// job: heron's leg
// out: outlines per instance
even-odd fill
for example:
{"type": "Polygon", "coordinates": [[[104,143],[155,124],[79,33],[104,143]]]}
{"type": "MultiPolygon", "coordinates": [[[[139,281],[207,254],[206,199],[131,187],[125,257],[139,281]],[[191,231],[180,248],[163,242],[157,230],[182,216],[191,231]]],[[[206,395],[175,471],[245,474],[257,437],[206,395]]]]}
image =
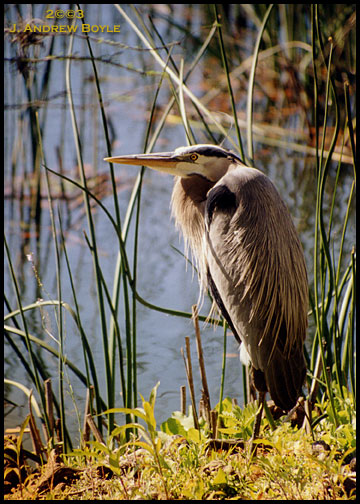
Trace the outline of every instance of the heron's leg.
{"type": "Polygon", "coordinates": [[[256,445],[253,444],[254,440],[258,438],[259,433],[260,429],[262,416],[264,408],[264,404],[265,400],[266,392],[262,391],[259,391],[258,406],[258,410],[255,417],[255,421],[254,425],[253,434],[251,440],[251,453],[256,450],[256,445]]]}
{"type": "Polygon", "coordinates": [[[246,385],[247,395],[247,399],[249,402],[252,401],[256,401],[257,397],[256,389],[254,381],[254,377],[253,373],[254,373],[252,366],[246,366],[245,369],[246,385]]]}

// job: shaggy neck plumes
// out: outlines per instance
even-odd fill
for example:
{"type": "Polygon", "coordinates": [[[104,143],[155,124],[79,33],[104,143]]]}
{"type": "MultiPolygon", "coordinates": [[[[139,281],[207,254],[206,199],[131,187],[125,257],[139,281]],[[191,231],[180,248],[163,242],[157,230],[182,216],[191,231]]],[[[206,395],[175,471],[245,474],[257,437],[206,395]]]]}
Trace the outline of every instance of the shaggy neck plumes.
{"type": "Polygon", "coordinates": [[[172,197],[172,213],[175,219],[176,226],[181,229],[184,239],[186,248],[190,247],[193,257],[195,260],[200,273],[201,281],[204,282],[205,278],[205,266],[199,259],[203,257],[202,248],[204,229],[204,214],[207,192],[213,187],[214,183],[198,175],[194,175],[188,178],[182,178],[178,177],[175,181],[172,197]]]}

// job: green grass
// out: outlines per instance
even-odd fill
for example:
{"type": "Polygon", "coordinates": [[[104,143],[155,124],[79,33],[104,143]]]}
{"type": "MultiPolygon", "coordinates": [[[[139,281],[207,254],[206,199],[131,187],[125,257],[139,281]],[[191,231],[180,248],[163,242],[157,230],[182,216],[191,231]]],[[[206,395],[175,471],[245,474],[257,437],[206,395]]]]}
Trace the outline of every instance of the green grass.
{"type": "MultiPolygon", "coordinates": [[[[115,411],[137,416],[142,423],[125,425],[115,429],[107,445],[100,441],[94,441],[81,450],[75,450],[67,459],[67,466],[78,471],[77,481],[65,483],[61,489],[51,484],[51,477],[47,486],[39,487],[39,483],[45,479],[34,472],[11,498],[16,498],[21,491],[24,498],[93,500],[98,499],[165,499],[188,500],[238,499],[309,500],[327,500],[355,498],[347,488],[351,471],[348,464],[355,447],[354,431],[355,425],[347,424],[349,429],[336,429],[330,416],[319,423],[316,429],[316,437],[324,443],[325,449],[316,450],[311,436],[301,429],[291,426],[289,422],[278,421],[275,430],[264,424],[262,435],[264,439],[259,439],[257,453],[252,453],[249,445],[239,448],[235,446],[214,449],[209,441],[206,423],[202,418],[200,431],[195,429],[192,415],[186,416],[178,412],[161,425],[161,431],[156,430],[156,421],[154,413],[157,385],[152,391],[148,401],[142,398],[142,406],[135,409],[120,408],[115,411]],[[125,442],[124,431],[136,426],[140,435],[125,442]],[[114,439],[123,441],[114,449],[114,439]]],[[[235,436],[249,439],[256,409],[252,404],[243,409],[231,406],[231,399],[224,399],[221,417],[223,442],[235,436]]],[[[339,401],[338,412],[346,415],[351,403],[339,401]]]]}

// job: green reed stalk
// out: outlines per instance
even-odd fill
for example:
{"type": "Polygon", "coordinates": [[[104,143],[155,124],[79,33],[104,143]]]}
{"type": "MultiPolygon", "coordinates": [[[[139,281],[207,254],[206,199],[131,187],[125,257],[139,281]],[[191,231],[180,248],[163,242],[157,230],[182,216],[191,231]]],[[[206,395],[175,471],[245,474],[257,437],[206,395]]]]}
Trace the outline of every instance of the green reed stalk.
{"type": "Polygon", "coordinates": [[[317,195],[315,229],[314,258],[314,300],[313,311],[316,323],[316,335],[312,350],[311,369],[314,369],[315,359],[315,347],[320,352],[323,366],[323,377],[326,394],[330,402],[331,411],[336,425],[340,423],[334,403],[334,394],[333,385],[337,385],[338,394],[343,398],[343,386],[347,386],[347,378],[350,374],[350,380],[353,391],[353,369],[354,355],[349,353],[349,349],[353,347],[352,343],[353,319],[354,315],[353,306],[355,293],[353,286],[354,271],[350,264],[342,278],[340,277],[345,239],[354,187],[354,181],[350,190],[337,259],[331,251],[334,246],[334,239],[331,234],[335,199],[340,176],[341,158],[339,162],[335,179],[328,221],[328,232],[325,231],[324,193],[332,154],[334,150],[340,127],[340,112],[331,70],[333,46],[332,39],[329,39],[330,49],[327,62],[320,29],[317,5],[312,10],[312,39],[314,82],[316,141],[317,157],[317,195]],[[318,150],[319,127],[318,114],[318,87],[316,47],[319,47],[323,62],[327,69],[326,91],[322,143],[318,150]],[[323,154],[324,150],[326,130],[329,114],[330,96],[335,110],[335,125],[330,144],[329,154],[325,159],[323,154]],[[347,287],[344,291],[347,282],[347,287]]]}
{"type": "MultiPolygon", "coordinates": [[[[61,244],[63,249],[72,293],[75,307],[75,312],[73,316],[79,331],[82,344],[83,353],[86,372],[86,388],[89,389],[91,384],[94,386],[95,394],[95,398],[97,406],[97,410],[100,411],[102,407],[100,399],[100,392],[94,360],[90,346],[85,332],[82,325],[79,306],[78,302],[69,259],[68,257],[65,238],[63,232],[61,214],[58,210],[59,230],[60,228],[61,244]],[[89,376],[91,371],[91,377],[89,376]]],[[[90,400],[90,413],[93,414],[93,406],[90,400]]]]}
{"type": "MultiPolygon", "coordinates": [[[[108,303],[112,312],[112,316],[110,321],[109,338],[109,361],[111,365],[110,373],[113,381],[113,402],[115,399],[115,383],[116,379],[115,372],[115,358],[116,336],[118,340],[119,352],[119,363],[123,397],[126,405],[127,403],[130,408],[132,404],[130,397],[128,398],[129,391],[126,391],[125,384],[120,328],[117,322],[117,317],[119,301],[119,287],[120,279],[123,278],[124,305],[125,311],[126,328],[127,340],[131,330],[129,324],[130,314],[128,293],[124,267],[115,276],[112,301],[108,303]]],[[[98,74],[92,49],[88,34],[86,32],[86,40],[91,59],[99,104],[107,149],[107,155],[111,157],[111,146],[102,96],[98,74]]],[[[110,176],[111,180],[116,220],[117,226],[121,235],[121,222],[114,170],[112,162],[110,165],[110,176]]],[[[131,369],[130,361],[132,356],[128,354],[127,365],[128,372],[131,369]]],[[[82,19],[82,23],[85,24],[85,19],[82,19]]]]}
{"type": "MultiPolygon", "coordinates": [[[[41,385],[37,366],[35,364],[35,357],[32,348],[30,335],[27,324],[23,309],[22,304],[19,286],[16,277],[11,258],[11,256],[6,237],[4,234],[4,242],[7,260],[8,261],[9,269],[17,301],[19,311],[24,329],[23,332],[29,357],[33,375],[35,381],[34,382],[41,401],[42,407],[44,413],[46,411],[45,404],[45,400],[44,391],[41,385]]],[[[45,418],[46,426],[49,433],[50,431],[47,415],[45,413],[45,418]]]]}
{"type": "MultiPolygon", "coordinates": [[[[323,195],[326,172],[322,167],[322,154],[324,147],[324,142],[325,132],[324,130],[323,144],[320,153],[320,160],[317,156],[317,194],[316,207],[315,230],[314,257],[314,285],[317,335],[319,348],[323,365],[323,374],[334,417],[336,419],[336,415],[330,381],[327,371],[327,365],[324,346],[322,339],[325,338],[328,349],[329,336],[326,318],[327,311],[324,306],[325,298],[325,288],[326,268],[324,265],[324,243],[325,233],[322,213],[323,195]],[[318,286],[319,280],[321,283],[321,303],[319,306],[319,299],[318,286]],[[320,255],[320,270],[318,270],[318,258],[320,255]]],[[[317,90],[316,63],[316,46],[315,31],[317,27],[317,8],[312,8],[312,33],[313,55],[314,81],[314,85],[317,90]]],[[[329,87],[327,84],[327,94],[325,104],[325,112],[324,123],[326,126],[326,121],[328,105],[328,91],[329,87]]],[[[316,141],[318,150],[318,139],[319,135],[318,122],[316,119],[316,141]]],[[[327,264],[331,265],[331,258],[327,254],[327,264]]],[[[316,104],[318,98],[316,90],[315,96],[316,104]]],[[[327,253],[329,251],[327,246],[327,253]]]]}
{"type": "Polygon", "coordinates": [[[228,90],[229,96],[231,103],[232,112],[236,131],[240,153],[241,159],[245,164],[245,156],[243,147],[242,142],[240,130],[238,122],[235,102],[231,84],[230,74],[222,35],[222,31],[220,21],[220,17],[217,10],[217,5],[213,3],[215,17],[215,21],[217,24],[217,30],[222,61],[227,81],[228,90]]]}
{"type": "MultiPolygon", "coordinates": [[[[102,288],[100,270],[101,270],[97,250],[95,228],[91,212],[90,203],[88,194],[84,191],[84,199],[85,207],[91,240],[91,249],[93,261],[96,286],[98,301],[100,322],[103,342],[108,403],[108,407],[114,405],[114,392],[110,361],[109,348],[107,336],[107,328],[105,306],[102,288]]],[[[69,102],[74,138],[81,180],[83,186],[87,188],[87,184],[82,156],[82,151],[80,141],[79,134],[72,95],[70,72],[71,61],[70,57],[72,53],[73,41],[73,33],[69,38],[69,47],[68,52],[69,58],[66,63],[66,84],[69,102]]],[[[113,415],[109,415],[109,431],[113,429],[114,418],[113,415]]],[[[102,433],[102,425],[101,418],[98,416],[98,428],[102,433]]]]}
{"type": "Polygon", "coordinates": [[[272,9],[275,4],[270,4],[266,12],[260,28],[255,46],[252,63],[249,79],[248,87],[247,108],[247,150],[249,159],[253,162],[253,155],[254,157],[253,148],[253,99],[255,76],[256,69],[260,47],[261,42],[266,25],[272,9]]]}
{"type": "MultiPolygon", "coordinates": [[[[133,349],[133,361],[132,365],[133,371],[133,384],[134,406],[135,408],[137,405],[137,363],[136,359],[137,337],[137,320],[136,316],[137,312],[137,298],[136,294],[137,276],[137,264],[139,237],[140,210],[141,208],[141,197],[143,177],[146,169],[142,167],[139,174],[139,182],[137,186],[136,199],[137,202],[135,216],[134,246],[133,261],[132,294],[132,311],[133,317],[132,321],[133,333],[132,341],[133,349]]],[[[145,135],[144,148],[144,152],[147,152],[147,147],[149,143],[151,127],[156,110],[156,105],[159,93],[163,82],[164,74],[162,74],[159,81],[154,97],[152,105],[145,135]]],[[[154,145],[158,135],[153,135],[150,144],[154,145]]],[[[171,50],[167,58],[169,59],[171,54],[171,50]]],[[[157,133],[160,134],[160,129],[157,133]]]]}
{"type": "Polygon", "coordinates": [[[346,336],[344,347],[343,361],[342,368],[344,372],[349,372],[351,389],[354,399],[354,406],[356,409],[356,386],[355,367],[356,369],[355,356],[356,349],[355,344],[355,322],[356,296],[356,280],[355,257],[354,247],[351,254],[352,284],[351,303],[349,317],[350,321],[348,330],[346,336]]]}
{"type": "MultiPolygon", "coordinates": [[[[66,430],[65,413],[64,388],[64,368],[63,364],[64,348],[63,317],[61,304],[62,300],[61,277],[61,267],[60,254],[53,209],[53,205],[48,172],[45,169],[45,175],[50,216],[53,242],[54,247],[56,270],[57,298],[59,302],[57,314],[58,331],[59,339],[59,358],[58,362],[59,368],[59,387],[60,409],[60,415],[61,435],[63,442],[63,452],[67,454],[67,439],[65,434],[66,430]]],[[[35,116],[37,129],[39,150],[40,158],[42,163],[45,164],[45,160],[37,111],[35,116]]]]}

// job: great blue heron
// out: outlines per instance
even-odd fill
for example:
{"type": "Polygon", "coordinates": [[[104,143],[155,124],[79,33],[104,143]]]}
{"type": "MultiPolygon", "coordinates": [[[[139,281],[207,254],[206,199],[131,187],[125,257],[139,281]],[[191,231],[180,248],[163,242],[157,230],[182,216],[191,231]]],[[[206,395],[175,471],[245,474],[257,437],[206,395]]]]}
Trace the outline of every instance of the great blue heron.
{"type": "Polygon", "coordinates": [[[308,293],[307,275],[303,251],[289,212],[274,185],[266,175],[254,168],[245,166],[238,156],[218,146],[202,144],[188,147],[181,147],[172,152],[117,156],[104,159],[114,163],[144,166],[176,176],[172,197],[172,212],[185,240],[190,246],[197,263],[202,287],[209,288],[216,303],[238,342],[242,343],[240,352],[244,363],[250,359],[254,383],[263,401],[267,390],[277,406],[288,412],[297,402],[305,378],[306,368],[303,349],[307,325],[308,293]]]}

